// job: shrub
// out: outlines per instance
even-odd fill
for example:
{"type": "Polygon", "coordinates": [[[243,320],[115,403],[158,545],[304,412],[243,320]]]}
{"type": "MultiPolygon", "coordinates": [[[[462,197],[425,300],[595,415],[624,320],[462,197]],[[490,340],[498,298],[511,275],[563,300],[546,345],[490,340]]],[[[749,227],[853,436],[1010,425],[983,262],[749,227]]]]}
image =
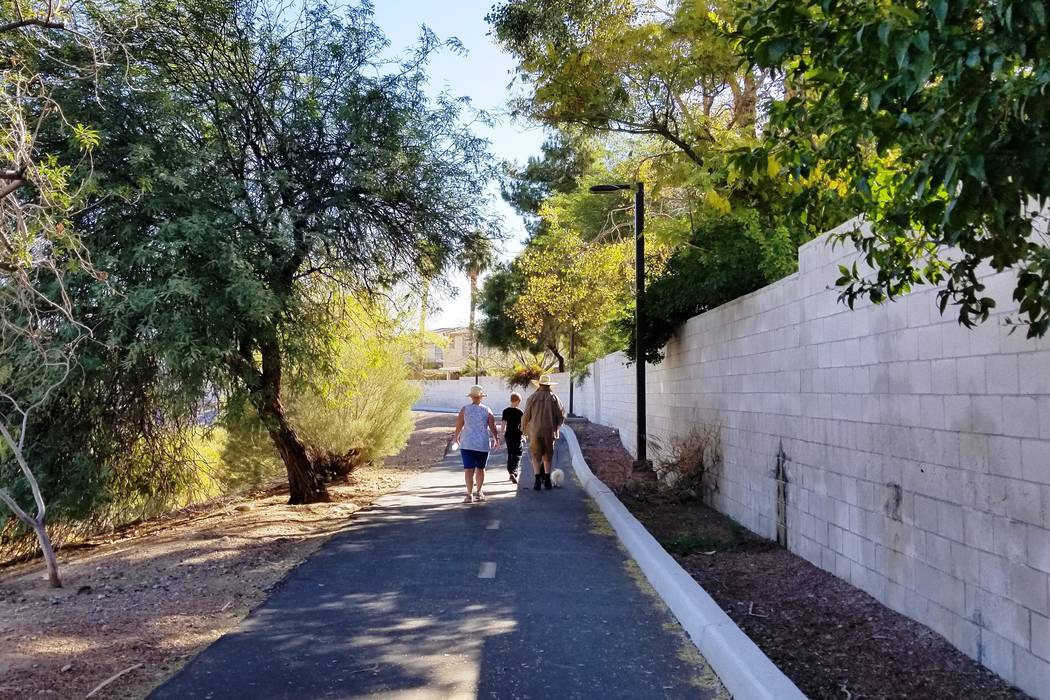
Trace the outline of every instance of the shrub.
{"type": "Polygon", "coordinates": [[[516,364],[507,376],[507,381],[508,387],[512,389],[517,388],[528,389],[533,381],[538,380],[541,375],[545,373],[544,369],[540,364],[531,363],[526,365],[516,364]]]}
{"type": "MultiPolygon", "coordinates": [[[[288,391],[285,400],[289,420],[311,449],[329,478],[347,475],[356,467],[398,452],[404,447],[414,424],[410,410],[420,395],[420,390],[408,382],[410,369],[404,359],[409,341],[393,333],[393,323],[384,318],[375,318],[373,310],[357,309],[349,325],[336,342],[332,365],[319,368],[296,387],[288,391]]],[[[256,487],[284,473],[284,465],[276,453],[265,425],[255,411],[243,400],[228,406],[224,421],[228,434],[222,458],[226,484],[234,488],[256,487]]]]}
{"type": "Polygon", "coordinates": [[[657,456],[655,469],[658,481],[663,488],[684,498],[694,499],[703,497],[706,490],[714,489],[714,484],[704,482],[709,473],[721,466],[722,461],[720,424],[702,424],[692,428],[685,436],[672,441],[668,447],[664,447],[657,442],[654,446],[657,456]]]}

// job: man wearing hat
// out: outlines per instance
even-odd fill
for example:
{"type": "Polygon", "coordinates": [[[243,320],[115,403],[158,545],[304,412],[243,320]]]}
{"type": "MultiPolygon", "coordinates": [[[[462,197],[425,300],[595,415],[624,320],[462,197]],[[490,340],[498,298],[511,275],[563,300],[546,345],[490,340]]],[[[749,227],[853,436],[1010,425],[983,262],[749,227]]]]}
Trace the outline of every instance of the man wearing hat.
{"type": "Polygon", "coordinates": [[[541,375],[538,381],[533,382],[538,388],[527,401],[522,421],[522,430],[528,437],[529,447],[535,474],[534,490],[540,490],[541,485],[548,489],[552,488],[551,476],[555,442],[565,418],[565,411],[562,403],[552,390],[556,383],[552,382],[549,375],[541,375]]]}

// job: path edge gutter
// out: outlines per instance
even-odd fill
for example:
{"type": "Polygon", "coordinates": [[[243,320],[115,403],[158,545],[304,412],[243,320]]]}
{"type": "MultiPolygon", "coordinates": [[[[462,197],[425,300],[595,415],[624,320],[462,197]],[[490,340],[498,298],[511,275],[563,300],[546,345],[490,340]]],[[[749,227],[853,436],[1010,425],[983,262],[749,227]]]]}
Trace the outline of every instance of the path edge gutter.
{"type": "Polygon", "coordinates": [[[807,697],[797,687],[732,620],[697,582],[663,548],[608,487],[593,474],[583,456],[577,437],[569,426],[562,426],[561,430],[569,447],[573,469],[586,492],[596,503],[626,549],[735,700],[803,700],[807,697]]]}

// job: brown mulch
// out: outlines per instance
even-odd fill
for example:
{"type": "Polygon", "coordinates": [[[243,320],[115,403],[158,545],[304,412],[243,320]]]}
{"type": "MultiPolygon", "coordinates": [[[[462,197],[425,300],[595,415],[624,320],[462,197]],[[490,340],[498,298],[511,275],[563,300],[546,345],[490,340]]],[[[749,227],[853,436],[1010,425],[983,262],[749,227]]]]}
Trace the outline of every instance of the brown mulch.
{"type": "Polygon", "coordinates": [[[580,441],[581,446],[586,445],[584,450],[589,466],[597,477],[610,488],[618,493],[628,490],[633,491],[638,488],[656,483],[652,472],[638,474],[633,471],[633,458],[624,449],[617,430],[585,421],[572,420],[569,424],[580,441]]]}
{"type": "MultiPolygon", "coordinates": [[[[953,698],[1024,698],[1029,697],[953,647],[948,641],[923,625],[893,611],[864,592],[769,541],[754,535],[719,513],[694,500],[686,501],[656,491],[638,492],[620,497],[631,511],[762,650],[808,697],[847,700],[866,698],[936,699],[953,698]]],[[[590,425],[582,430],[573,425],[588,463],[599,478],[616,477],[606,484],[622,493],[627,480],[619,475],[632,458],[620,447],[617,455],[614,429],[590,425]]]]}
{"type": "Polygon", "coordinates": [[[40,697],[82,698],[99,684],[126,669],[132,669],[92,697],[108,699],[141,698],[211,642],[237,625],[289,572],[335,533],[347,526],[354,513],[441,458],[456,417],[452,415],[416,414],[416,427],[404,451],[384,463],[357,468],[345,483],[330,485],[331,503],[289,507],[285,488],[276,488],[248,497],[203,504],[162,519],[141,524],[78,549],[58,553],[64,589],[48,588],[39,561],[0,568],[0,699],[40,697]]]}

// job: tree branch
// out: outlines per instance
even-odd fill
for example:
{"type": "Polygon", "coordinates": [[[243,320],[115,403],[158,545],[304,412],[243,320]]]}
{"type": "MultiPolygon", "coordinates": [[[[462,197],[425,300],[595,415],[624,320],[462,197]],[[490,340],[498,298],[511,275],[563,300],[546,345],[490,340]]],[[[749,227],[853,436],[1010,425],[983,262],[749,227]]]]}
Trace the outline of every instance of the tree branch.
{"type": "Polygon", "coordinates": [[[0,421],[0,434],[8,444],[26,479],[30,485],[35,502],[37,506],[37,513],[36,517],[42,524],[46,514],[46,508],[43,497],[36,479],[26,462],[20,446],[20,441],[15,441],[3,421],[0,421]]]}
{"type": "Polygon", "coordinates": [[[64,23],[36,18],[29,18],[15,21],[0,25],[0,33],[17,30],[22,28],[34,26],[47,29],[52,29],[63,30],[66,28],[64,23]]]}
{"type": "Polygon", "coordinates": [[[26,183],[24,180],[19,179],[0,189],[0,201],[17,190],[26,183]]]}
{"type": "Polygon", "coordinates": [[[4,489],[0,488],[0,501],[6,504],[18,520],[22,521],[26,525],[32,527],[34,524],[33,518],[23,510],[8,492],[4,489]]]}

